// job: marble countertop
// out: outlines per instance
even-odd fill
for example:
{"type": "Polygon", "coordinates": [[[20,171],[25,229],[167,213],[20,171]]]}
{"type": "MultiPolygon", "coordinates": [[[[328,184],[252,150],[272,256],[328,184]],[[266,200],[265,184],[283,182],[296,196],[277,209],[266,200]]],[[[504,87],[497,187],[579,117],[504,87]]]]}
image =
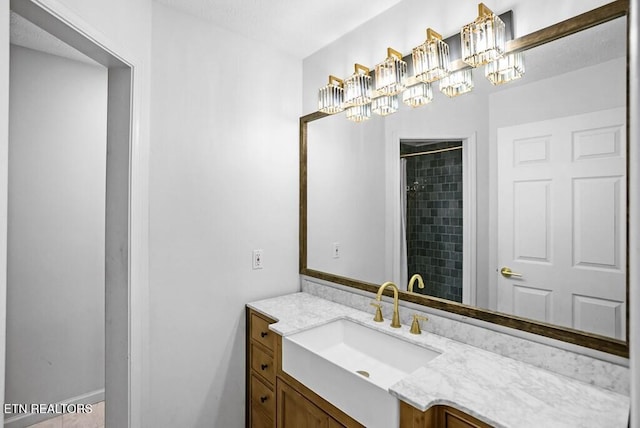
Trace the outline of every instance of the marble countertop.
{"type": "Polygon", "coordinates": [[[388,321],[380,323],[373,322],[373,309],[368,313],[305,293],[296,293],[250,303],[249,307],[278,321],[269,328],[284,337],[341,318],[347,318],[380,331],[399,336],[408,341],[437,350],[443,354],[428,362],[424,366],[389,388],[390,394],[423,411],[435,405],[449,405],[473,416],[493,426],[502,428],[549,427],[577,428],[582,427],[606,428],[627,427],[630,404],[629,397],[553,373],[537,367],[426,332],[419,335],[409,334],[409,327],[404,325],[399,329],[390,328],[388,321]]]}

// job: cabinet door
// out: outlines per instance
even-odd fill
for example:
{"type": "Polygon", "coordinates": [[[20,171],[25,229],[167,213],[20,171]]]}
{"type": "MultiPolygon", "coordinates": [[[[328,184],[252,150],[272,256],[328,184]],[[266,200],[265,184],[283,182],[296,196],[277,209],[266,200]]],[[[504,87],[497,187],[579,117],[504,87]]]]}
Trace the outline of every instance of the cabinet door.
{"type": "Polygon", "coordinates": [[[492,428],[491,426],[463,412],[451,407],[445,406],[435,406],[423,412],[402,401],[400,403],[400,428],[492,428]]]}
{"type": "Polygon", "coordinates": [[[251,406],[251,417],[250,428],[274,428],[273,420],[264,413],[260,411],[260,409],[255,406],[251,406]]]}
{"type": "Polygon", "coordinates": [[[342,425],[335,421],[330,416],[307,399],[287,384],[278,379],[277,386],[277,404],[278,408],[277,415],[277,428],[329,428],[342,427],[342,425]]]}

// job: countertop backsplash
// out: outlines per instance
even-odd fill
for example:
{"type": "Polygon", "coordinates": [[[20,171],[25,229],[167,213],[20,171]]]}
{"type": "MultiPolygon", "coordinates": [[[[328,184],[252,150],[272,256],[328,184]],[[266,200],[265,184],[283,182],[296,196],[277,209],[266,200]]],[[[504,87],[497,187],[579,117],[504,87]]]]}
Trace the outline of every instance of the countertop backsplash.
{"type": "MultiPolygon", "coordinates": [[[[546,344],[537,342],[435,314],[433,312],[416,309],[417,305],[401,301],[400,316],[402,325],[410,325],[414,313],[428,314],[429,320],[420,324],[423,330],[510,358],[602,388],[628,396],[630,392],[630,378],[627,360],[617,357],[622,363],[618,364],[546,344]]],[[[348,290],[342,286],[304,277],[301,277],[301,291],[366,312],[371,312],[373,317],[374,310],[370,305],[374,295],[358,290],[348,290]]],[[[388,315],[392,310],[391,298],[385,297],[383,301],[383,312],[388,315]]]]}

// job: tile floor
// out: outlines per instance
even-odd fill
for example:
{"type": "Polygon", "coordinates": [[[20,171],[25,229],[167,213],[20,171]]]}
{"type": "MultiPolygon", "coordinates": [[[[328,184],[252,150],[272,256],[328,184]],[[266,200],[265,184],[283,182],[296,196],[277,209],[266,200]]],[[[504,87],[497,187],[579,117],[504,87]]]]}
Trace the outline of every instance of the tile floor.
{"type": "Polygon", "coordinates": [[[30,426],[29,428],[104,428],[104,401],[92,405],[92,413],[68,413],[52,418],[30,426]]]}

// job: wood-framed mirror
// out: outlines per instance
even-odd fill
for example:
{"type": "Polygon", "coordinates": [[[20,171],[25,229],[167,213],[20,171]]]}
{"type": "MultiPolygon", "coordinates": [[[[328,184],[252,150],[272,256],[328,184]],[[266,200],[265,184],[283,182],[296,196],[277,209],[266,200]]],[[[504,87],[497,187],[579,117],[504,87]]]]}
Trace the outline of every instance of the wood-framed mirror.
{"type": "MultiPolygon", "coordinates": [[[[464,95],[426,110],[410,109],[403,115],[379,118],[360,124],[347,124],[345,117],[315,112],[300,118],[300,179],[299,266],[302,275],[375,293],[382,282],[394,279],[400,287],[402,300],[621,356],[628,357],[628,268],[627,255],[628,121],[627,28],[628,0],[619,0],[506,43],[506,53],[525,52],[527,72],[517,83],[485,88],[476,83],[475,95],[464,95]],[[449,250],[456,258],[443,284],[445,289],[457,281],[454,292],[429,295],[407,291],[406,279],[418,270],[401,256],[403,245],[409,253],[409,233],[402,233],[401,223],[410,221],[400,208],[412,209],[407,201],[434,184],[418,173],[402,175],[400,157],[412,152],[431,153],[455,147],[462,166],[454,169],[460,174],[459,186],[438,190],[459,196],[459,203],[436,200],[437,208],[446,208],[444,224],[436,224],[449,236],[456,228],[461,237],[451,238],[449,250]],[[546,184],[550,177],[514,177],[513,165],[538,163],[557,154],[551,138],[557,132],[571,135],[569,146],[563,150],[568,160],[561,168],[564,177],[568,164],[582,162],[581,170],[566,179],[565,194],[546,184]],[[519,277],[499,274],[502,265],[516,272],[526,268],[525,278],[564,277],[559,291],[548,285],[537,287],[538,280],[517,282],[519,277]],[[424,115],[443,109],[458,120],[440,120],[445,131],[421,130],[414,124],[425,122],[424,115]],[[575,273],[575,269],[613,290],[609,296],[583,290],[584,278],[575,273]],[[564,225],[558,220],[551,196],[569,200],[570,222],[564,225]],[[545,265],[554,265],[563,251],[569,255],[565,262],[574,269],[544,273],[545,265]],[[605,159],[600,173],[586,177],[584,169],[592,171],[595,159],[605,159]],[[477,199],[489,199],[481,222],[477,199]],[[476,162],[484,162],[488,177],[477,175],[476,162]],[[503,247],[510,247],[511,259],[505,262],[499,256],[503,247]],[[552,247],[551,241],[573,244],[566,248],[552,247]],[[521,100],[517,109],[507,103],[513,99],[521,100]],[[451,128],[452,122],[465,122],[461,129],[451,128]],[[578,285],[567,285],[567,278],[577,278],[578,285]],[[577,117],[589,126],[573,125],[577,117]],[[346,157],[336,151],[349,151],[346,157]],[[569,312],[560,305],[571,305],[569,312]]],[[[450,162],[441,156],[425,168],[442,169],[450,162]]],[[[417,253],[423,255],[437,250],[418,245],[417,253]]],[[[454,70],[466,67],[460,60],[452,64],[454,70]]],[[[447,238],[430,236],[426,239],[440,242],[447,238]]],[[[422,218],[418,223],[433,224],[435,220],[422,218]]],[[[473,81],[484,79],[479,69],[473,81]]],[[[437,211],[432,203],[426,211],[437,211]]]]}

